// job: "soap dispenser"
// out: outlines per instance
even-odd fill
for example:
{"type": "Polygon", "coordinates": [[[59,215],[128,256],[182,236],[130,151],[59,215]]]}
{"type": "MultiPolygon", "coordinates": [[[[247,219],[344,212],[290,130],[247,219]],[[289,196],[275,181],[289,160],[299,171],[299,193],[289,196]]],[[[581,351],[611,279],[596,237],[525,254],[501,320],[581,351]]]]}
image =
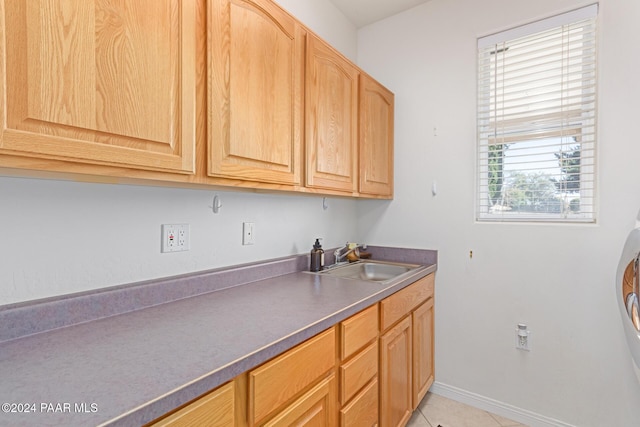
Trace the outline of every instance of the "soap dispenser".
{"type": "Polygon", "coordinates": [[[323,269],[324,265],[324,251],[322,248],[318,237],[315,242],[311,251],[310,256],[310,272],[317,272],[323,269]]]}

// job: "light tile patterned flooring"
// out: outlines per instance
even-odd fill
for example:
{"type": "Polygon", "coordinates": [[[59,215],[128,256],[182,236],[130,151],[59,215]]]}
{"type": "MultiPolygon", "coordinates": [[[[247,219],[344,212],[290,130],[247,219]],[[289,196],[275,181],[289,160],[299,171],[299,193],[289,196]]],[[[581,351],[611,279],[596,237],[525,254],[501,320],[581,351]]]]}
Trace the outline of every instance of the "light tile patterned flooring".
{"type": "Polygon", "coordinates": [[[519,427],[527,427],[522,424],[505,418],[464,404],[432,393],[428,393],[419,405],[417,409],[408,423],[406,427],[519,427]]]}

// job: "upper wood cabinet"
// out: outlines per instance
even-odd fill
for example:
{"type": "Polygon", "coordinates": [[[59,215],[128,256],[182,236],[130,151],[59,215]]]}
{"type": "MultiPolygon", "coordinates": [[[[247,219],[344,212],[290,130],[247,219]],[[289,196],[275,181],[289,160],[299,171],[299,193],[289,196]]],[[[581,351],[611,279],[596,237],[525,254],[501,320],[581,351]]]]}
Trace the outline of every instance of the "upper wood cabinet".
{"type": "Polygon", "coordinates": [[[208,172],[210,176],[283,184],[301,184],[301,160],[303,107],[304,47],[305,30],[297,21],[269,0],[210,0],[208,4],[207,40],[208,48],[208,172]]]}
{"type": "Polygon", "coordinates": [[[4,71],[3,81],[0,85],[0,103],[2,122],[0,149],[3,154],[183,173],[194,173],[195,121],[196,2],[192,0],[144,0],[111,2],[84,0],[15,0],[2,2],[3,26],[0,30],[3,41],[0,69],[4,71]]]}
{"type": "Polygon", "coordinates": [[[271,0],[0,0],[0,167],[29,170],[37,177],[85,175],[90,180],[116,182],[163,182],[172,185],[213,185],[375,198],[393,197],[393,95],[271,0]]]}
{"type": "Polygon", "coordinates": [[[356,190],[357,162],[358,70],[354,65],[321,40],[310,34],[307,39],[306,85],[306,186],[352,192],[356,190]]]}
{"type": "Polygon", "coordinates": [[[393,196],[393,164],[394,160],[393,156],[394,150],[393,144],[394,132],[394,94],[363,72],[360,76],[359,100],[359,192],[372,195],[393,196]]]}

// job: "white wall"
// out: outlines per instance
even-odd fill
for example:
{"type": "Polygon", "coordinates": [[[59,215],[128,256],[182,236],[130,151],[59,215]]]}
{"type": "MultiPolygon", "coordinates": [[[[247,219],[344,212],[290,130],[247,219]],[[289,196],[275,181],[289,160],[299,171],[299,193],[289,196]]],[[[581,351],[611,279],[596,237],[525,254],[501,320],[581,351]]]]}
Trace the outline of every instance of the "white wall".
{"type": "Polygon", "coordinates": [[[362,241],[440,250],[436,285],[436,382],[448,386],[546,417],[577,426],[637,426],[640,421],[640,386],[636,381],[622,330],[614,281],[620,252],[640,206],[640,145],[637,140],[637,124],[640,117],[640,80],[637,76],[640,60],[636,44],[640,5],[636,0],[600,0],[599,212],[597,225],[478,224],[474,222],[476,69],[475,38],[590,3],[582,0],[515,1],[511,0],[433,0],[407,12],[359,30],[358,36],[358,64],[396,93],[396,196],[394,202],[365,201],[358,204],[360,233],[362,241]],[[525,322],[532,332],[532,352],[514,350],[514,330],[518,322],[525,322]],[[435,180],[440,191],[434,198],[429,189],[435,180]]]}
{"type": "MultiPolygon", "coordinates": [[[[348,240],[356,240],[356,201],[343,198],[329,198],[329,210],[322,210],[322,197],[284,194],[273,195],[237,192],[160,188],[0,177],[0,221],[2,225],[0,251],[0,305],[139,281],[284,256],[310,251],[316,237],[324,237],[324,247],[336,247],[348,240]],[[162,223],[189,223],[191,227],[191,250],[187,252],[160,254],[160,228],[162,223]],[[242,221],[255,222],[257,244],[253,246],[241,246],[242,221]],[[223,209],[215,216],[210,208],[214,194],[222,196],[223,209]]],[[[355,28],[328,0],[282,1],[281,4],[311,28],[354,59],[357,42],[355,28]]]]}
{"type": "Polygon", "coordinates": [[[353,200],[334,198],[329,199],[329,210],[322,210],[322,197],[246,193],[118,185],[96,184],[14,178],[0,178],[0,220],[4,225],[2,233],[5,244],[0,246],[0,305],[15,302],[86,290],[302,253],[309,251],[316,237],[324,237],[325,247],[338,246],[348,240],[356,240],[355,229],[356,206],[353,200]],[[160,253],[160,226],[167,223],[190,223],[191,251],[176,253],[160,253]],[[242,246],[242,225],[244,221],[256,223],[256,245],[242,246]],[[223,206],[218,215],[211,212],[212,201],[215,194],[220,196],[223,206]]]}
{"type": "Polygon", "coordinates": [[[357,29],[335,6],[330,0],[275,0],[276,3],[296,17],[315,33],[348,58],[355,62],[357,57],[357,29]]]}

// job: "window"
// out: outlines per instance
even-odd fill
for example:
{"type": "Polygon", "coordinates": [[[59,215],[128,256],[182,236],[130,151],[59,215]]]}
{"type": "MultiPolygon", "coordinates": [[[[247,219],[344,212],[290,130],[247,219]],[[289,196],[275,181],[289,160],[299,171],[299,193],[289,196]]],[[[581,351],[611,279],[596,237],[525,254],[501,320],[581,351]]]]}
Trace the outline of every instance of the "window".
{"type": "Polygon", "coordinates": [[[476,215],[478,220],[570,221],[595,222],[596,116],[596,26],[597,4],[479,39],[478,44],[478,178],[476,215]]]}

